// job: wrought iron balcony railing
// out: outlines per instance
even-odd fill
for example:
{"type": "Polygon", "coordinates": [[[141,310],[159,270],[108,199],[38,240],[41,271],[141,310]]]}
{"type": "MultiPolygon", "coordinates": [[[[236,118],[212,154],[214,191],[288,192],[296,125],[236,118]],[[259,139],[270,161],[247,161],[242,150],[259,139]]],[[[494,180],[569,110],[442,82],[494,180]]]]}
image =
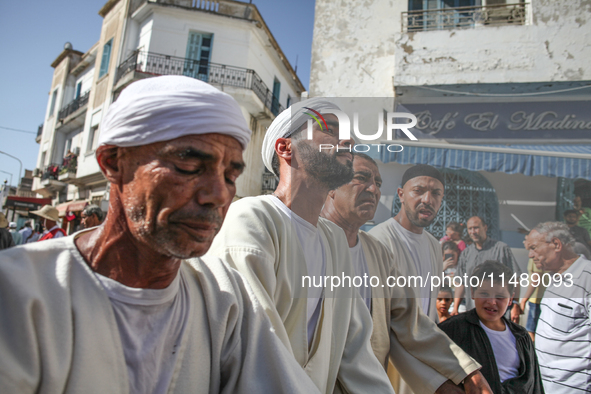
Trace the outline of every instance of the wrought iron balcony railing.
{"type": "Polygon", "coordinates": [[[275,191],[277,187],[278,183],[278,178],[274,174],[269,172],[266,169],[265,171],[262,175],[262,192],[265,194],[269,194],[275,191]]]}
{"type": "Polygon", "coordinates": [[[115,84],[125,75],[132,71],[154,75],[183,75],[198,79],[211,84],[216,84],[248,89],[252,90],[269,110],[276,115],[284,109],[279,103],[277,98],[273,96],[272,92],[254,70],[184,58],[141,51],[136,51],[118,67],[115,80],[115,84]]]}
{"type": "Polygon", "coordinates": [[[77,98],[73,100],[66,106],[59,111],[58,115],[58,119],[63,119],[70,115],[79,109],[87,104],[89,99],[90,91],[88,91],[77,98]]]}
{"type": "Polygon", "coordinates": [[[450,8],[421,10],[411,11],[402,13],[402,23],[403,31],[409,32],[471,28],[478,26],[523,25],[526,23],[527,7],[529,3],[521,3],[481,6],[474,6],[450,8]]]}

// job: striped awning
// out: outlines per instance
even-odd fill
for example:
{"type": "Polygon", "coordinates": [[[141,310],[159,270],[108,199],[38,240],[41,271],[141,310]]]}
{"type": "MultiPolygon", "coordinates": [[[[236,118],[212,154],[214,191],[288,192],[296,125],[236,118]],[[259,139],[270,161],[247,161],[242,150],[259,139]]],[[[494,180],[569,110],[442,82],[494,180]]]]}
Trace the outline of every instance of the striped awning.
{"type": "Polygon", "coordinates": [[[377,153],[372,152],[373,157],[385,163],[394,162],[401,164],[428,164],[438,168],[463,169],[474,171],[503,172],[509,174],[523,174],[529,176],[543,175],[549,177],[580,178],[591,180],[591,144],[565,145],[465,145],[438,143],[406,142],[400,142],[405,147],[401,152],[395,153],[382,149],[377,153]]]}

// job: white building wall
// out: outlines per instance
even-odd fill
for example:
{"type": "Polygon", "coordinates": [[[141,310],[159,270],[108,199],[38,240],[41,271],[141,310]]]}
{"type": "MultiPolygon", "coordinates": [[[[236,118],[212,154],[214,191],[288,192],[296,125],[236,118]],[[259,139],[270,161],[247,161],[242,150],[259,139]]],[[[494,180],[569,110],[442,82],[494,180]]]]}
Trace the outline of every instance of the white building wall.
{"type": "Polygon", "coordinates": [[[499,83],[553,81],[574,81],[591,79],[591,70],[588,66],[588,62],[591,57],[591,3],[584,1],[531,0],[532,18],[530,25],[524,25],[491,27],[483,26],[472,29],[405,33],[397,32],[395,38],[397,50],[395,54],[396,59],[394,85],[448,84],[463,83],[499,83]]]}
{"type": "Polygon", "coordinates": [[[376,0],[372,1],[342,0],[337,2],[332,0],[316,0],[315,17],[312,51],[310,83],[310,96],[373,97],[388,97],[393,96],[392,78],[394,74],[395,35],[400,29],[400,12],[406,9],[407,0],[376,0]]]}
{"type": "Polygon", "coordinates": [[[82,82],[81,92],[81,96],[82,95],[87,92],[91,89],[94,75],[94,63],[93,65],[84,70],[78,77],[75,83],[74,88],[76,87],[79,82],[82,82]]]}
{"type": "Polygon", "coordinates": [[[381,97],[393,95],[393,85],[424,85],[466,83],[495,83],[591,80],[591,68],[587,67],[591,54],[591,2],[580,0],[565,1],[545,0],[532,0],[528,5],[531,9],[528,26],[481,26],[476,28],[402,33],[401,14],[408,9],[408,0],[375,0],[371,2],[317,0],[313,41],[310,89],[314,96],[364,96],[381,97]]]}

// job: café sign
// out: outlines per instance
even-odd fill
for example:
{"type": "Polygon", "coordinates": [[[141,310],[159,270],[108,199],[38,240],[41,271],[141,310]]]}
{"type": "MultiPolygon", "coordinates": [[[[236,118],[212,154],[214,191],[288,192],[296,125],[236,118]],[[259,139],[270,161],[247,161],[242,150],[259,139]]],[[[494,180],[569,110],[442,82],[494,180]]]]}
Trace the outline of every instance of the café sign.
{"type": "Polygon", "coordinates": [[[418,130],[422,133],[436,138],[453,139],[493,139],[497,138],[530,139],[591,139],[591,101],[570,101],[566,102],[485,103],[443,104],[406,104],[399,106],[398,111],[404,109],[415,115],[417,119],[417,123],[413,130],[418,130]]]}

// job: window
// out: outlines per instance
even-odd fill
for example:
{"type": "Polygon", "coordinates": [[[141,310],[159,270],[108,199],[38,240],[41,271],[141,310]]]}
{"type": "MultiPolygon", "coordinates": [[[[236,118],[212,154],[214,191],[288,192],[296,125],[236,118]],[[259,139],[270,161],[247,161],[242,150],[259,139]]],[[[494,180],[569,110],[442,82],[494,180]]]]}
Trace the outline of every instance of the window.
{"type": "Polygon", "coordinates": [[[56,104],[58,89],[55,89],[52,94],[51,102],[50,107],[49,113],[49,117],[53,116],[56,104]]]}
{"type": "Polygon", "coordinates": [[[279,103],[280,89],[281,85],[279,81],[275,77],[273,85],[273,93],[271,111],[274,115],[278,115],[280,106],[279,103]]]}
{"type": "Polygon", "coordinates": [[[82,85],[82,82],[79,82],[76,87],[75,97],[73,98],[78,99],[80,97],[82,85]]]}
{"type": "Polygon", "coordinates": [[[286,104],[286,108],[289,108],[291,104],[291,97],[288,93],[286,104]]]}
{"type": "Polygon", "coordinates": [[[186,52],[186,57],[183,75],[202,80],[203,81],[208,82],[209,78],[209,63],[211,55],[212,35],[203,33],[194,32],[190,32],[189,35],[186,52]]]}
{"type": "Polygon", "coordinates": [[[96,125],[91,127],[87,144],[87,150],[86,148],[87,153],[94,151],[98,142],[98,138],[99,134],[98,129],[99,127],[100,126],[96,125]]]}
{"type": "Polygon", "coordinates": [[[104,45],[99,74],[99,78],[100,78],[106,74],[107,74],[109,67],[109,65],[113,39],[111,39],[104,45]]]}

